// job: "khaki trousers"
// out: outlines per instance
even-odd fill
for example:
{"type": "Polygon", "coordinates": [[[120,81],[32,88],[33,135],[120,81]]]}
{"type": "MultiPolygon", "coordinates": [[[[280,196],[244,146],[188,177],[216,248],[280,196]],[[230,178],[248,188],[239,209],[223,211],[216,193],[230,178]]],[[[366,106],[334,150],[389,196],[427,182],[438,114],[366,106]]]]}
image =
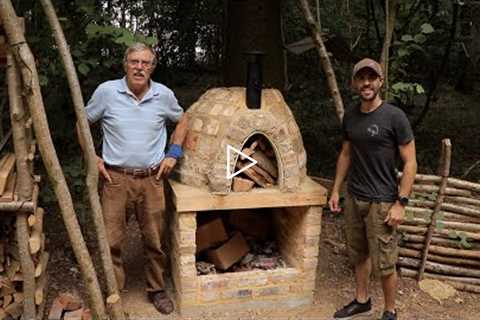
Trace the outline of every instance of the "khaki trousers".
{"type": "Polygon", "coordinates": [[[126,207],[135,206],[135,215],[141,231],[144,245],[144,252],[147,262],[145,266],[145,270],[147,285],[147,291],[158,291],[164,288],[163,272],[166,258],[161,245],[162,233],[164,228],[165,210],[163,180],[156,181],[155,176],[140,178],[110,170],[107,171],[112,179],[111,183],[105,181],[102,190],[102,202],[104,221],[111,253],[114,270],[119,289],[123,289],[125,285],[125,274],[122,257],[122,246],[127,234],[127,224],[128,220],[126,207]]]}

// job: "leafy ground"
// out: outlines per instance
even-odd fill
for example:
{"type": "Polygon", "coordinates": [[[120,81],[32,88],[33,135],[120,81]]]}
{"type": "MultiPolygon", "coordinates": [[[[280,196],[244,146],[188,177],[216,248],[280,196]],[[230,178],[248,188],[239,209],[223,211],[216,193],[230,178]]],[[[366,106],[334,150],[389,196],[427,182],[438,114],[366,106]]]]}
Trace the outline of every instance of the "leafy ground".
{"type": "MultiPolygon", "coordinates": [[[[130,223],[125,259],[128,275],[126,291],[123,295],[124,309],[129,315],[131,319],[173,319],[177,320],[210,319],[240,319],[244,320],[269,319],[301,319],[330,320],[334,311],[351,300],[354,292],[353,279],[353,274],[349,266],[344,244],[343,229],[344,220],[342,216],[334,216],[327,212],[323,217],[321,240],[319,248],[319,262],[317,274],[317,283],[314,295],[314,302],[311,306],[288,310],[244,310],[240,312],[217,312],[201,313],[194,317],[183,318],[177,314],[162,316],[148,303],[144,292],[143,263],[139,263],[143,258],[141,252],[141,241],[136,223],[130,223]]],[[[419,289],[418,285],[412,279],[402,278],[399,284],[397,305],[400,319],[409,320],[477,320],[480,311],[479,296],[467,293],[459,292],[453,297],[440,303],[419,289]]],[[[49,303],[60,292],[75,292],[84,293],[77,268],[74,263],[73,255],[70,249],[64,247],[59,240],[54,243],[50,242],[51,257],[49,270],[50,280],[49,303]]],[[[376,316],[370,319],[377,319],[382,310],[383,298],[379,283],[372,282],[371,292],[376,316]]],[[[64,237],[64,234],[50,235],[64,237]]]]}

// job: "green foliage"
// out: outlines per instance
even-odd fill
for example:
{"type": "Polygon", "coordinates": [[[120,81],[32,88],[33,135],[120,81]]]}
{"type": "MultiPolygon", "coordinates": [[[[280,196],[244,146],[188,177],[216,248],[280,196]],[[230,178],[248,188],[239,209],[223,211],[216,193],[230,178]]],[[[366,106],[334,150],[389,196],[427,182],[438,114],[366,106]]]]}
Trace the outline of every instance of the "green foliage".
{"type": "Polygon", "coordinates": [[[466,234],[466,233],[462,231],[450,230],[448,234],[449,238],[453,239],[457,239],[459,240],[458,242],[459,246],[460,246],[465,249],[471,249],[472,247],[473,246],[469,243],[469,239],[466,234]]]}

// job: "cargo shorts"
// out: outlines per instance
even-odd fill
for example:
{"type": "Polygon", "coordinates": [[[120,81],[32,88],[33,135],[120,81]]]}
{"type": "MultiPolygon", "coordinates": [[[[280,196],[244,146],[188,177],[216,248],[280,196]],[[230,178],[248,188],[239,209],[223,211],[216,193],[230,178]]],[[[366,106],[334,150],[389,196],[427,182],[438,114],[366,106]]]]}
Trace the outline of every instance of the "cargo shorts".
{"type": "Polygon", "coordinates": [[[371,256],[373,271],[376,276],[388,276],[396,271],[396,265],[398,257],[398,240],[397,231],[395,226],[390,226],[384,222],[393,203],[387,202],[376,202],[362,201],[347,193],[345,205],[345,228],[347,244],[347,249],[350,260],[354,266],[371,256]]]}

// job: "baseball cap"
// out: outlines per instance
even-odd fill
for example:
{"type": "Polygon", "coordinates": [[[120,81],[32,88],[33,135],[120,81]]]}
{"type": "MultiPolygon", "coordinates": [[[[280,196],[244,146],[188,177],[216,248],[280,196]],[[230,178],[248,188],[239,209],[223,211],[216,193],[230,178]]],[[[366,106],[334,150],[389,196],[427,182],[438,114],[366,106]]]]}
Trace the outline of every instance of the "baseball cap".
{"type": "Polygon", "coordinates": [[[369,58],[365,58],[361,60],[354,66],[352,74],[352,79],[361,69],[366,68],[368,68],[374,71],[379,76],[383,78],[383,72],[382,68],[380,64],[374,60],[369,58]]]}

